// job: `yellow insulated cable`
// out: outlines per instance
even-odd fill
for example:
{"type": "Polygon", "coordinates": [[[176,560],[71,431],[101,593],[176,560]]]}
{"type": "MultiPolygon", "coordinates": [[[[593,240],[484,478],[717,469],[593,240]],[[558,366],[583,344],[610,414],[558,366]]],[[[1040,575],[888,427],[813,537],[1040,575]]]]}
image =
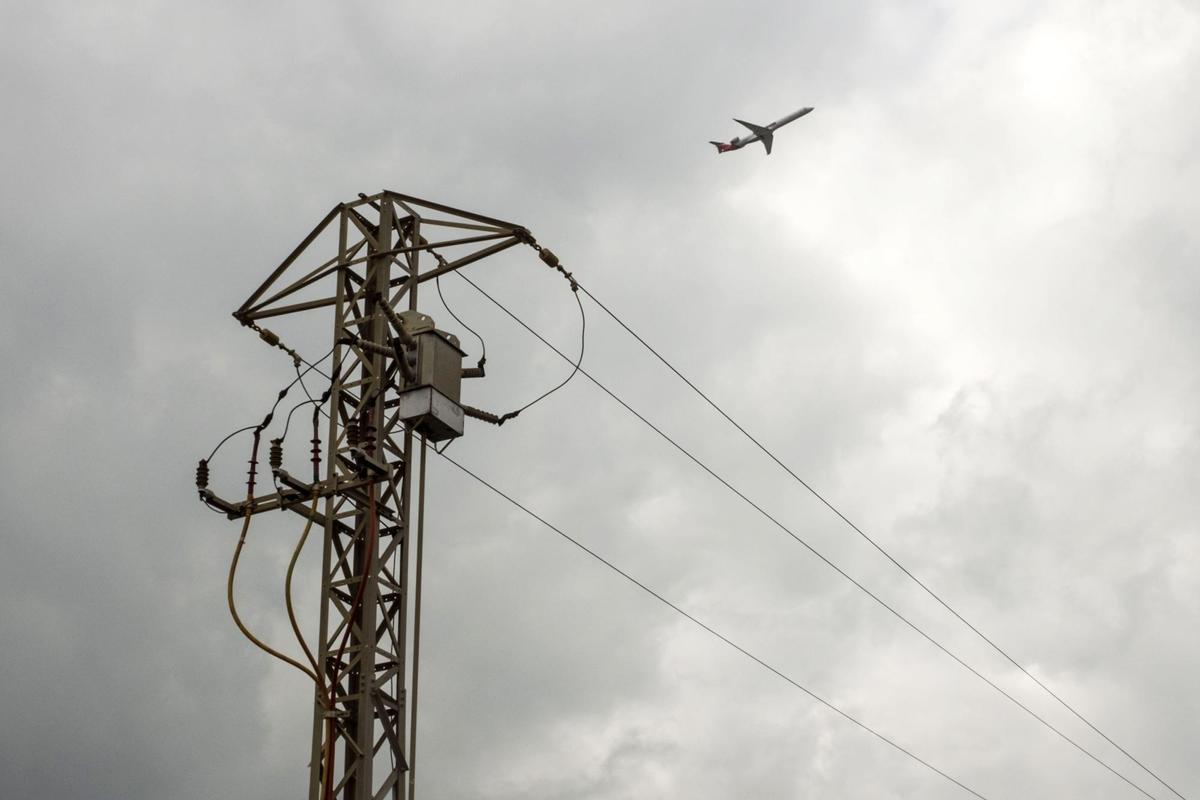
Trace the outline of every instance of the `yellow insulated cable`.
{"type": "Polygon", "coordinates": [[[244,518],[244,522],[230,567],[227,584],[227,596],[228,606],[235,623],[244,636],[256,646],[268,654],[293,666],[305,674],[319,686],[320,680],[315,672],[299,662],[265,644],[252,633],[243,623],[237,611],[234,595],[234,581],[237,567],[250,525],[252,511],[248,505],[244,518]]]}
{"type": "Polygon", "coordinates": [[[319,501],[318,492],[314,490],[307,521],[302,534],[295,547],[287,570],[285,582],[285,600],[289,620],[297,641],[303,650],[313,670],[319,693],[323,704],[325,691],[321,675],[321,670],[299,626],[294,610],[292,595],[292,583],[295,566],[311,530],[319,501]]]}

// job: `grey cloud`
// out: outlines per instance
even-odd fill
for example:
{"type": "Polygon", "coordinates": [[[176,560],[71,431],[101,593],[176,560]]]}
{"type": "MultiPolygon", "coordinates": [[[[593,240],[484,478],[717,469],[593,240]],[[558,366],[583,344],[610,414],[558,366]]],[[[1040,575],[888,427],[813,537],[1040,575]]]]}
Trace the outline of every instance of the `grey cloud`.
{"type": "MultiPolygon", "coordinates": [[[[250,648],[227,621],[223,582],[237,531],[193,500],[190,469],[222,434],[260,417],[290,369],[227,315],[335,202],[387,187],[527,224],[584,282],[906,564],[1186,793],[1198,780],[1193,762],[1196,593],[1198,445],[1195,288],[1196,11],[1181,3],[976,9],[932,3],[902,10],[879,2],[820,7],[763,2],[746,6],[513,4],[440,7],[125,3],[95,8],[52,3],[3,10],[0,91],[4,98],[0,248],[11,283],[1,296],[3,557],[0,561],[0,713],[0,774],[14,796],[122,798],[294,797],[305,789],[310,708],[304,681],[250,648]],[[706,140],[733,134],[731,116],[765,117],[805,103],[819,110],[782,135],[771,158],[749,151],[717,159],[706,140]]],[[[433,797],[959,797],[962,793],[688,626],[446,465],[432,462],[419,791],[433,797]]],[[[1132,797],[1132,792],[948,663],[580,379],[501,430],[473,426],[451,453],[779,667],[990,796],[1132,797]]],[[[997,680],[1083,739],[1090,735],[959,627],[589,307],[588,369],[790,526],[997,680]]],[[[473,403],[502,411],[554,384],[566,368],[461,282],[443,282],[450,304],[489,339],[489,380],[469,385],[473,403]]],[[[471,274],[571,354],[579,320],[565,286],[525,252],[471,274]]],[[[297,528],[269,518],[254,530],[238,595],[255,627],[282,641],[281,577],[297,528]]],[[[214,482],[236,488],[244,470],[245,440],[234,440],[214,464],[214,482]]],[[[323,353],[324,320],[289,328],[307,355],[323,353]]],[[[1106,761],[1128,764],[1091,736],[1106,761]]],[[[314,581],[310,551],[300,585],[314,581]]]]}

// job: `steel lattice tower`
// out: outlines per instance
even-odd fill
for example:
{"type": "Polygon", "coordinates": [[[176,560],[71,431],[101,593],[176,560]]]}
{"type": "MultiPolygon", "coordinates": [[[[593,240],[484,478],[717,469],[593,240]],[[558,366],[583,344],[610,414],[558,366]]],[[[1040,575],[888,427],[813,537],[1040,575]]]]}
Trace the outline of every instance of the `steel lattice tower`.
{"type": "Polygon", "coordinates": [[[284,508],[311,519],[324,530],[318,651],[316,657],[325,691],[317,690],[312,731],[310,800],[376,800],[409,797],[412,787],[420,613],[420,573],[425,443],[462,434],[462,412],[458,394],[458,379],[483,370],[463,370],[455,338],[434,329],[431,320],[417,311],[420,284],[518,244],[533,242],[528,230],[520,226],[388,191],[336,206],[233,315],[274,345],[280,338],[262,325],[269,318],[331,309],[333,314],[331,377],[323,477],[306,482],[280,468],[274,471],[281,490],[239,503],[224,501],[203,487],[201,495],[234,518],[284,508]]]}

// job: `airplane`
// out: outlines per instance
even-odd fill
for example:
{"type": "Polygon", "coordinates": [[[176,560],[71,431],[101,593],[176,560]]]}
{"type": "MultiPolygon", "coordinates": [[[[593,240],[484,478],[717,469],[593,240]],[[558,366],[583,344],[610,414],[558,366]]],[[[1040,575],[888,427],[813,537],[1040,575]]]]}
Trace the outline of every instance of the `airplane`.
{"type": "Polygon", "coordinates": [[[764,126],[755,125],[735,118],[734,120],[751,131],[751,135],[743,137],[736,137],[727,143],[714,141],[709,142],[715,145],[719,153],[723,153],[740,149],[751,142],[762,141],[768,156],[771,152],[774,131],[814,110],[812,107],[806,107],[764,126]]]}

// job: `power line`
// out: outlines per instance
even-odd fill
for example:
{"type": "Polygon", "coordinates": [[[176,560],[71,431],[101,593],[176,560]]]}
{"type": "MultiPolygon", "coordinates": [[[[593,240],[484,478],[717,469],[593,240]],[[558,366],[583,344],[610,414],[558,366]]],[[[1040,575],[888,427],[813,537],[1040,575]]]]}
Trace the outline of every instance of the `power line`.
{"type": "Polygon", "coordinates": [[[448,456],[437,453],[445,460],[581,550],[623,578],[719,640],[850,722],[977,798],[987,800],[986,797],[830,702],[697,618],[571,536],[478,475],[448,456]]]}
{"type": "MultiPolygon", "coordinates": [[[[580,333],[580,349],[578,358],[574,361],[564,356],[568,362],[572,364],[573,368],[566,378],[558,384],[514,411],[504,415],[505,419],[515,417],[532,406],[540,402],[563,387],[574,378],[576,374],[581,372],[581,366],[585,351],[586,343],[586,314],[577,292],[572,294],[579,308],[581,324],[580,333]]],[[[560,356],[564,355],[560,352],[560,356]]]]}
{"type": "MultiPolygon", "coordinates": [[[[587,330],[587,322],[585,310],[578,294],[578,287],[568,273],[564,273],[572,288],[572,296],[577,305],[580,316],[580,341],[578,358],[574,360],[568,358],[559,351],[555,351],[572,365],[572,370],[562,381],[530,401],[512,411],[499,415],[492,414],[468,407],[464,408],[469,415],[496,425],[502,425],[507,421],[517,417],[527,409],[540,402],[564,387],[581,371],[581,365],[586,352],[587,330]]],[[[454,319],[465,325],[454,315],[454,319]]],[[[471,282],[459,273],[460,277],[471,282]]],[[[480,367],[484,364],[481,358],[480,367]]],[[[479,287],[472,283],[477,290],[479,287]]],[[[443,449],[449,446],[449,442],[443,449]]]]}
{"type": "Polygon", "coordinates": [[[843,513],[742,426],[584,286],[580,285],[580,289],[613,320],[778,466],[880,553],[913,582],[988,645],[1078,719],[1182,800],[1187,799],[1170,784],[1123,747],[1107,735],[967,619],[843,513]]]}
{"type": "Polygon", "coordinates": [[[446,300],[442,291],[440,284],[440,279],[441,275],[435,276],[435,287],[443,306],[453,319],[469,332],[480,342],[481,348],[481,355],[477,366],[482,367],[486,362],[486,342],[480,334],[464,322],[454,311],[446,300]]]}
{"type": "MultiPolygon", "coordinates": [[[[1091,752],[970,665],[849,574],[742,492],[592,376],[585,368],[577,367],[580,373],[644,424],[787,535],[931,644],[1067,743],[1146,797],[1155,800],[1154,796],[1091,752]]],[[[472,280],[461,273],[455,273],[567,362],[572,360],[472,280]]]]}
{"type": "MultiPolygon", "coordinates": [[[[329,358],[334,352],[336,345],[314,363],[300,357],[300,361],[308,366],[302,372],[296,367],[297,377],[291,381],[277,393],[276,400],[262,422],[240,428],[225,436],[214,448],[205,461],[211,462],[222,446],[232,438],[241,433],[257,429],[264,430],[270,423],[281,401],[285,398],[292,387],[299,383],[303,386],[303,375],[311,371],[316,371],[321,375],[333,382],[333,378],[321,371],[317,365],[329,358]]],[[[309,400],[314,402],[306,387],[304,387],[304,391],[309,400]]]]}

